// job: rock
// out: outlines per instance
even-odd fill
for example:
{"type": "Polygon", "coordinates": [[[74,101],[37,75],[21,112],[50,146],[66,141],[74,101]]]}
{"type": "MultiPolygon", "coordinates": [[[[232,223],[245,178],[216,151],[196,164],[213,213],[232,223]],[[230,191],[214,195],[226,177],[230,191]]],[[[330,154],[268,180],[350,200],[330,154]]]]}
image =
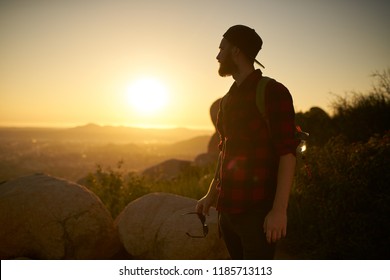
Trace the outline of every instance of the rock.
{"type": "Polygon", "coordinates": [[[202,153],[204,154],[199,154],[199,155],[195,157],[194,162],[194,166],[199,167],[205,167],[215,164],[216,166],[218,157],[212,155],[208,153],[202,153]]]}
{"type": "Polygon", "coordinates": [[[211,137],[209,141],[207,150],[210,155],[214,158],[218,158],[219,153],[220,151],[218,145],[219,147],[220,139],[219,134],[215,132],[211,137]]]}
{"type": "Polygon", "coordinates": [[[218,99],[214,101],[210,107],[210,115],[212,122],[215,128],[217,121],[218,114],[220,103],[220,102],[222,99],[223,98],[218,98],[218,99]]]}
{"type": "MultiPolygon", "coordinates": [[[[210,140],[208,144],[208,153],[215,157],[217,157],[219,153],[218,145],[219,143],[219,134],[215,130],[215,132],[210,139],[210,140]]],[[[210,108],[210,116],[213,124],[215,128],[217,130],[216,126],[218,115],[219,108],[220,102],[222,98],[220,98],[215,101],[212,104],[210,108]]]]}
{"type": "Polygon", "coordinates": [[[186,235],[186,232],[196,235],[203,235],[202,225],[196,214],[182,215],[189,212],[193,212],[196,204],[196,200],[181,196],[165,193],[153,193],[144,196],[128,204],[115,221],[118,229],[120,239],[129,254],[138,259],[183,259],[187,260],[196,259],[228,259],[229,257],[222,238],[219,238],[217,222],[217,213],[214,208],[210,209],[210,215],[205,219],[209,229],[209,232],[206,238],[192,238],[186,235]]]}
{"type": "Polygon", "coordinates": [[[36,174],[9,181],[0,185],[0,259],[20,258],[43,259],[108,259],[120,249],[120,242],[111,216],[98,197],[84,187],[68,181],[41,174],[36,174]]]}
{"type": "Polygon", "coordinates": [[[215,129],[215,131],[210,138],[208,142],[207,148],[207,152],[202,154],[200,154],[195,158],[194,162],[196,166],[207,166],[211,164],[216,164],[220,152],[218,147],[220,140],[219,134],[217,132],[216,126],[219,108],[219,105],[222,98],[220,98],[215,101],[214,101],[210,107],[210,117],[215,129]]]}
{"type": "Polygon", "coordinates": [[[146,169],[141,173],[145,176],[156,179],[157,180],[163,180],[174,179],[178,177],[179,175],[188,170],[191,168],[192,163],[191,161],[174,159],[170,159],[149,168],[146,169]]]}

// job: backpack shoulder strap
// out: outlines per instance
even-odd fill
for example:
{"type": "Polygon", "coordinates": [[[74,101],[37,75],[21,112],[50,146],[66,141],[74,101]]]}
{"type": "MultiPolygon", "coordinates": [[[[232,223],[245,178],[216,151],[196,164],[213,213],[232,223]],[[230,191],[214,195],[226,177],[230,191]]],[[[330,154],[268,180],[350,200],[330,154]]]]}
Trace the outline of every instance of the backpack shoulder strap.
{"type": "MultiPolygon", "coordinates": [[[[273,80],[272,78],[265,76],[263,76],[260,80],[257,85],[256,92],[256,103],[258,110],[263,117],[267,120],[266,114],[265,95],[265,90],[267,85],[269,81],[273,80]]],[[[222,98],[220,102],[220,110],[224,111],[226,104],[228,96],[228,94],[223,97],[222,98]]]]}
{"type": "Polygon", "coordinates": [[[274,80],[272,78],[265,76],[263,76],[258,83],[256,90],[256,104],[259,111],[262,116],[267,120],[266,114],[265,97],[265,89],[267,85],[270,80],[274,80]]]}

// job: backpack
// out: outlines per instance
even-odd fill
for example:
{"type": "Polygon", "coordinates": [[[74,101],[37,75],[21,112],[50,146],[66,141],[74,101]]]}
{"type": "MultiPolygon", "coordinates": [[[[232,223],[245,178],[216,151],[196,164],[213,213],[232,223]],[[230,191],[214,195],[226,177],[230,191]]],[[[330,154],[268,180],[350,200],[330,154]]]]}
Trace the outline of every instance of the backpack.
{"type": "MultiPolygon", "coordinates": [[[[265,89],[269,81],[275,81],[271,77],[263,76],[258,83],[256,90],[256,105],[260,113],[266,122],[267,129],[270,130],[269,126],[269,122],[268,118],[266,114],[265,103],[265,89]]],[[[306,162],[304,153],[305,153],[307,147],[306,145],[306,141],[309,137],[309,133],[303,131],[299,125],[295,125],[295,139],[299,141],[299,144],[297,148],[297,154],[300,154],[302,159],[304,162],[304,167],[309,178],[311,178],[311,172],[310,168],[306,162]]],[[[220,160],[218,160],[218,164],[214,178],[219,178],[220,160]]],[[[226,106],[226,102],[223,97],[220,104],[220,108],[224,108],[226,106]]]]}
{"type": "MultiPolygon", "coordinates": [[[[256,91],[256,104],[259,111],[265,120],[269,131],[269,123],[267,115],[266,117],[265,100],[265,88],[269,81],[275,80],[269,77],[263,76],[260,80],[257,86],[256,91]]],[[[309,166],[305,160],[305,152],[307,148],[306,141],[309,137],[309,133],[303,131],[299,125],[295,125],[295,139],[299,141],[299,144],[296,150],[301,157],[303,161],[304,168],[306,171],[308,177],[311,178],[312,174],[309,166]]]]}
{"type": "MultiPolygon", "coordinates": [[[[265,101],[265,89],[269,81],[273,81],[275,80],[271,78],[266,76],[263,76],[260,80],[257,86],[256,91],[256,104],[259,111],[265,120],[267,124],[268,130],[270,129],[269,126],[269,122],[268,118],[266,114],[265,101]]],[[[297,124],[295,127],[295,139],[296,139],[301,142],[300,143],[297,148],[297,152],[302,155],[306,150],[306,141],[309,137],[309,133],[302,131],[301,127],[297,124]]]]}
{"type": "MultiPolygon", "coordinates": [[[[275,80],[269,77],[265,76],[263,76],[258,83],[256,90],[256,105],[261,115],[264,119],[266,122],[267,128],[269,132],[270,130],[268,117],[266,113],[265,94],[265,89],[267,85],[270,81],[275,81],[275,80]]],[[[295,139],[300,142],[297,148],[297,153],[301,155],[303,158],[303,155],[306,150],[306,141],[309,137],[309,133],[302,131],[301,127],[299,125],[295,125],[295,139]]],[[[220,108],[225,108],[226,104],[225,105],[226,101],[223,97],[220,104],[220,108]]]]}

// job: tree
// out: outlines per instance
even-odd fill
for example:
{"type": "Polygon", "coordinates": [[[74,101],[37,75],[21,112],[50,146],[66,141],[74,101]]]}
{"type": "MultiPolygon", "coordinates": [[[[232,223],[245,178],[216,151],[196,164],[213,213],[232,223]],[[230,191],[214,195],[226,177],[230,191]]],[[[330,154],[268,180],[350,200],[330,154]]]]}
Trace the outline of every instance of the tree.
{"type": "Polygon", "coordinates": [[[309,145],[321,146],[325,144],[334,134],[331,121],[331,117],[322,109],[318,107],[312,107],[308,112],[302,113],[296,113],[296,124],[301,126],[304,131],[309,133],[309,137],[307,141],[309,145]]]}
{"type": "Polygon", "coordinates": [[[372,76],[376,81],[376,82],[373,86],[373,92],[376,93],[380,93],[390,95],[390,67],[381,72],[377,71],[372,74],[372,76]]]}

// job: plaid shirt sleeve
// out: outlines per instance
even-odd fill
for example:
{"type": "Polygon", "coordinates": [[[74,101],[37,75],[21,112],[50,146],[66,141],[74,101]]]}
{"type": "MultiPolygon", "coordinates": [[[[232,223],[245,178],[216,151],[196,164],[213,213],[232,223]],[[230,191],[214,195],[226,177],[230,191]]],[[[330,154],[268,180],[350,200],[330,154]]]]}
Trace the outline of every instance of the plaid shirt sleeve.
{"type": "Polygon", "coordinates": [[[292,97],[288,89],[282,84],[276,81],[270,83],[267,86],[265,98],[266,107],[272,139],[276,152],[280,156],[291,153],[295,155],[299,141],[295,139],[295,114],[292,97]]]}

